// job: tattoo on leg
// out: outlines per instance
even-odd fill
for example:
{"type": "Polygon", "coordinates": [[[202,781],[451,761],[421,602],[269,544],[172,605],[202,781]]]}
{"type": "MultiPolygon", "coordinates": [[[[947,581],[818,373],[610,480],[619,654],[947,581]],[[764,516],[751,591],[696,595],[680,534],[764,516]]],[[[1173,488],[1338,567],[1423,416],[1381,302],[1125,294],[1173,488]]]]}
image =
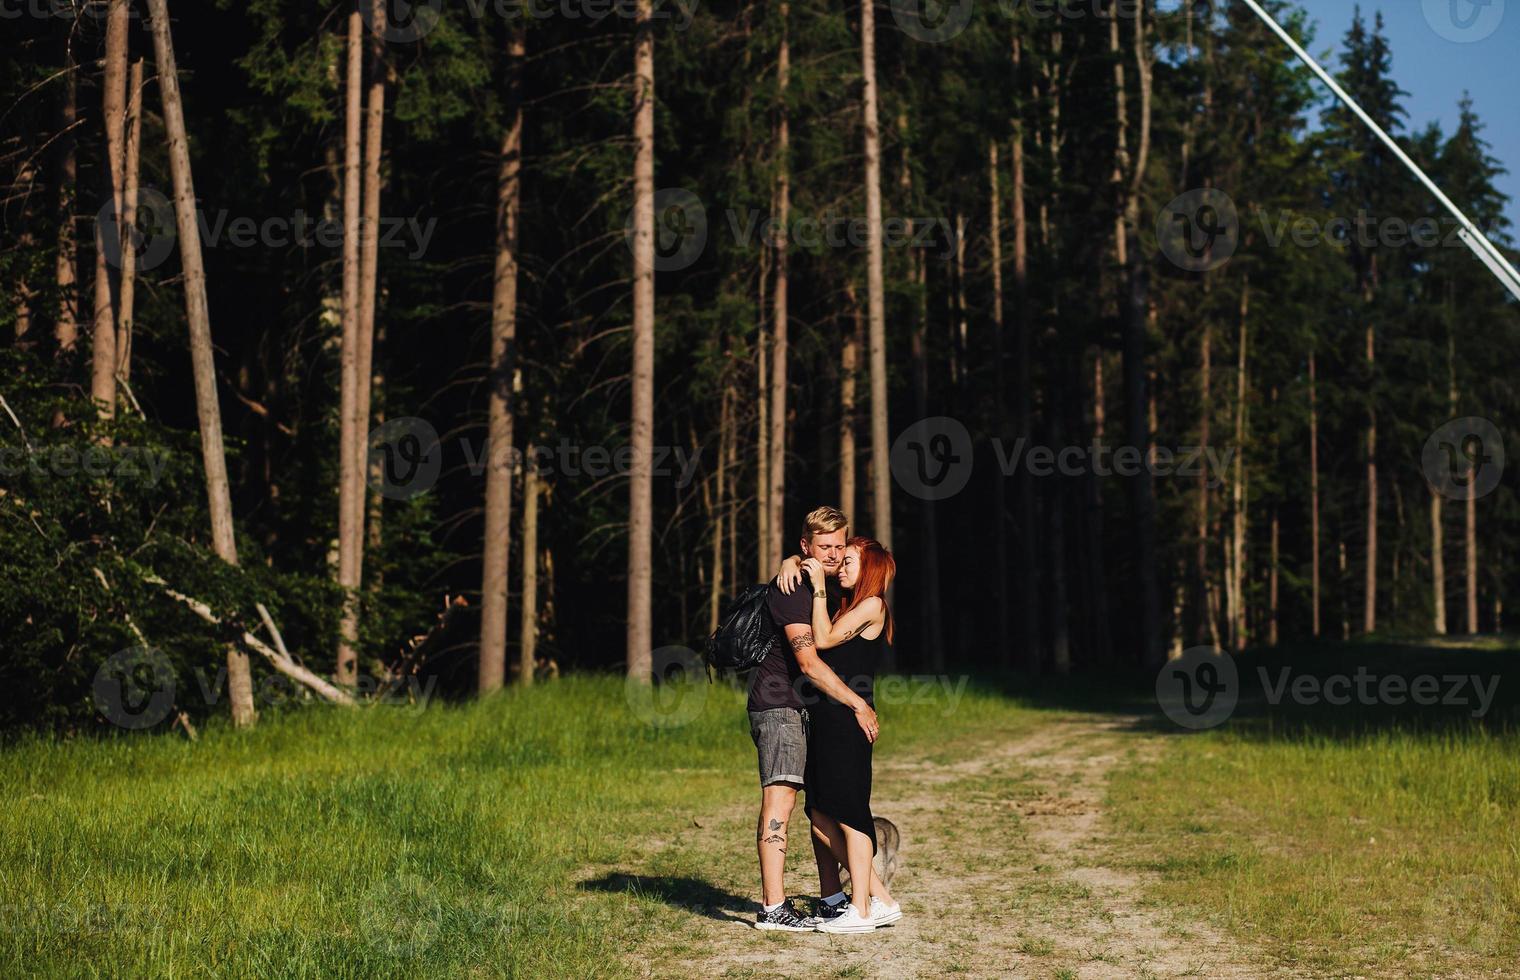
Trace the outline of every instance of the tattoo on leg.
{"type": "Polygon", "coordinates": [[[774,832],[782,829],[784,824],[778,819],[772,818],[769,823],[769,829],[774,832]]]}

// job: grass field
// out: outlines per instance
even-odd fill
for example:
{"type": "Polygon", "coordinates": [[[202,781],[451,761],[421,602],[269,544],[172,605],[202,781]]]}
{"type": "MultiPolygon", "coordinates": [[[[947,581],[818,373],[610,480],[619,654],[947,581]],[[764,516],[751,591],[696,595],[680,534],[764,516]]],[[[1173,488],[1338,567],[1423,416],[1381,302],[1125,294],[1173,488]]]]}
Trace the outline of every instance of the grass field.
{"type": "MultiPolygon", "coordinates": [[[[671,905],[703,903],[706,876],[687,867],[657,895],[641,895],[638,875],[619,876],[637,845],[679,837],[706,815],[754,796],[754,758],[739,693],[721,685],[695,691],[706,700],[687,724],[655,726],[613,677],[572,677],[476,705],[272,712],[249,734],[212,724],[194,744],[174,735],[62,742],[27,737],[4,748],[0,763],[0,975],[103,976],[619,976],[639,969],[620,955],[634,933],[657,929],[671,905]]],[[[1106,814],[1114,864],[1143,872],[1155,901],[1220,923],[1274,965],[1300,972],[1393,976],[1447,962],[1502,976],[1516,962],[1520,872],[1520,738],[1493,725],[1410,726],[1382,717],[1348,729],[1273,713],[1250,714],[1212,733],[1163,737],[1139,725],[1135,738],[1161,739],[1161,751],[1126,753],[1112,772],[1106,814]]],[[[943,688],[884,704],[879,761],[906,755],[949,763],[961,741],[1035,729],[1069,708],[1048,690],[1017,700],[974,682],[955,703],[943,688]]],[[[753,862],[753,841],[742,835],[707,866],[753,862]]]]}

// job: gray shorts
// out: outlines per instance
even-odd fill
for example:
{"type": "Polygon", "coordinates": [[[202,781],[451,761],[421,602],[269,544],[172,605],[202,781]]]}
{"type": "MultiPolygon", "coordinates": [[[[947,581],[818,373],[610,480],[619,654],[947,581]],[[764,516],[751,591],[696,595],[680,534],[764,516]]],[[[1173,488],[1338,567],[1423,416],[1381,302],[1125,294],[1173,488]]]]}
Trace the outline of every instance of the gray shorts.
{"type": "Polygon", "coordinates": [[[752,738],[757,748],[760,780],[762,788],[777,783],[803,785],[807,751],[807,713],[805,709],[785,707],[749,712],[752,738]]]}

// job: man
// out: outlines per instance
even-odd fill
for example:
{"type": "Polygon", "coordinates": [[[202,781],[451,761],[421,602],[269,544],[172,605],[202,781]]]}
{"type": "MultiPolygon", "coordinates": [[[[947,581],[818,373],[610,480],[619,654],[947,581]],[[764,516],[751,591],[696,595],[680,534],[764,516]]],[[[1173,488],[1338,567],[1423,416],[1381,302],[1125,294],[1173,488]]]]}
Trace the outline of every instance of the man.
{"type": "MultiPolygon", "coordinates": [[[[825,567],[825,581],[785,595],[773,579],[767,607],[783,639],[757,667],[751,681],[748,703],[752,737],[757,747],[762,794],[756,841],[762,880],[762,905],[755,926],[762,930],[811,931],[819,918],[804,919],[785,901],[784,874],[789,822],[806,766],[807,719],[802,690],[807,682],[853,711],[867,738],[874,742],[879,731],[875,711],[821,660],[814,645],[811,624],[811,604],[814,590],[826,589],[829,612],[837,610],[841,593],[835,576],[843,559],[849,528],[847,518],[837,509],[825,506],[808,513],[801,541],[802,554],[816,558],[825,567]]],[[[823,900],[814,914],[820,918],[831,917],[846,907],[836,859],[815,835],[811,835],[823,900]]]]}

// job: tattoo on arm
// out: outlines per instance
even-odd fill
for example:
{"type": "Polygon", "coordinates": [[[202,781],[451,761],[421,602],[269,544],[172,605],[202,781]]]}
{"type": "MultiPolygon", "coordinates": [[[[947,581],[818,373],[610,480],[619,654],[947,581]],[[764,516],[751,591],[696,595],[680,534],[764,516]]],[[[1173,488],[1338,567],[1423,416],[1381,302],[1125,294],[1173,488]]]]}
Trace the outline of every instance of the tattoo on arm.
{"type": "Polygon", "coordinates": [[[809,631],[799,634],[791,638],[790,642],[794,652],[798,652],[803,649],[814,645],[814,638],[812,633],[809,629],[809,631]]]}
{"type": "Polygon", "coordinates": [[[864,629],[864,625],[859,626],[846,632],[841,638],[841,642],[850,640],[864,629]]]}

